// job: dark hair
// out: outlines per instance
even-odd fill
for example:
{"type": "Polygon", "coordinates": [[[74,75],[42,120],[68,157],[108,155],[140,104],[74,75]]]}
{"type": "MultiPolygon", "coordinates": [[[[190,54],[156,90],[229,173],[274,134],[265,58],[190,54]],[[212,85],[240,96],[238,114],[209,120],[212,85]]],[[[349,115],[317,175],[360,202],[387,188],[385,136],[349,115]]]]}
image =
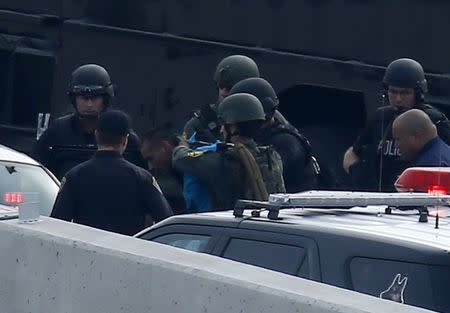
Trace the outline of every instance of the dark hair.
{"type": "Polygon", "coordinates": [[[245,137],[253,139],[257,136],[260,131],[262,125],[264,121],[256,120],[252,121],[248,121],[239,123],[236,123],[236,124],[238,131],[237,131],[239,135],[245,137]]]}
{"type": "Polygon", "coordinates": [[[163,141],[167,141],[174,146],[178,145],[180,140],[179,137],[178,133],[169,126],[171,125],[164,124],[166,125],[159,126],[151,129],[145,133],[142,140],[151,143],[163,141]]]}
{"type": "Polygon", "coordinates": [[[97,134],[96,138],[97,142],[97,145],[108,146],[119,146],[121,143],[124,137],[124,136],[121,135],[117,135],[107,134],[97,130],[97,134]]]}
{"type": "Polygon", "coordinates": [[[131,129],[131,122],[129,116],[125,113],[121,111],[117,110],[111,110],[100,114],[99,117],[97,127],[97,145],[110,145],[115,146],[120,144],[124,137],[130,133],[131,129]]]}

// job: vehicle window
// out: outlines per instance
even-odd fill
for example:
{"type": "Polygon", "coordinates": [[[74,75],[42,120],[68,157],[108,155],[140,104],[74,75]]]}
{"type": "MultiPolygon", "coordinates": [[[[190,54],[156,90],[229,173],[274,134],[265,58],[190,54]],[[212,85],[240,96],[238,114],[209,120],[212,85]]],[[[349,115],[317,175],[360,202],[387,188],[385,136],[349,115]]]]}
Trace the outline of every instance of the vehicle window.
{"type": "Polygon", "coordinates": [[[19,205],[35,205],[39,206],[41,215],[49,216],[53,207],[59,188],[57,184],[42,167],[39,166],[7,162],[0,162],[0,203],[8,206],[19,205]]]}
{"type": "Polygon", "coordinates": [[[387,299],[412,305],[419,306],[443,312],[450,312],[450,301],[447,290],[450,283],[450,267],[438,266],[397,261],[358,257],[354,257],[350,264],[351,279],[355,290],[361,292],[369,294],[387,299]]]}
{"type": "Polygon", "coordinates": [[[307,275],[307,271],[300,270],[302,267],[307,265],[305,261],[306,250],[300,247],[266,242],[249,240],[236,238],[232,238],[229,242],[222,256],[225,258],[253,265],[258,266],[292,275],[303,275],[307,275]]]}
{"type": "Polygon", "coordinates": [[[152,241],[184,249],[196,252],[205,252],[209,241],[211,238],[211,236],[203,235],[189,234],[173,233],[171,234],[163,235],[159,237],[152,239],[152,241]]]}

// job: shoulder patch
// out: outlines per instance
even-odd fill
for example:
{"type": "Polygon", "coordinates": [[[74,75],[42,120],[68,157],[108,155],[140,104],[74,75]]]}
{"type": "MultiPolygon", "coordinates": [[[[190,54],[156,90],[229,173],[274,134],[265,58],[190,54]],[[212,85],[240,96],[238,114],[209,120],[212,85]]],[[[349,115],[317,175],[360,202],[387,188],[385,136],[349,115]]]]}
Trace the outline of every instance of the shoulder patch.
{"type": "Polygon", "coordinates": [[[60,191],[62,189],[65,184],[67,180],[65,176],[61,179],[60,186],[60,191]]]}
{"type": "Polygon", "coordinates": [[[202,155],[208,151],[190,151],[192,152],[188,152],[187,155],[189,157],[198,157],[202,155]]]}

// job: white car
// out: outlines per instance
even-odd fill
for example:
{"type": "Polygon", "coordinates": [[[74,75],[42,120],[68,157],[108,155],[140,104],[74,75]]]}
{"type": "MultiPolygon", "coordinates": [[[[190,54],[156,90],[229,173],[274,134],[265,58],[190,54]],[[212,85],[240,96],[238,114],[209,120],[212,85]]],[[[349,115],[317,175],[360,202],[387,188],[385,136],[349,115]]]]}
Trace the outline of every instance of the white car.
{"type": "Polygon", "coordinates": [[[5,206],[19,206],[24,203],[39,206],[40,214],[45,216],[49,216],[53,207],[54,202],[58,193],[60,184],[53,174],[38,162],[24,154],[2,145],[0,145],[0,205],[5,206]]]}

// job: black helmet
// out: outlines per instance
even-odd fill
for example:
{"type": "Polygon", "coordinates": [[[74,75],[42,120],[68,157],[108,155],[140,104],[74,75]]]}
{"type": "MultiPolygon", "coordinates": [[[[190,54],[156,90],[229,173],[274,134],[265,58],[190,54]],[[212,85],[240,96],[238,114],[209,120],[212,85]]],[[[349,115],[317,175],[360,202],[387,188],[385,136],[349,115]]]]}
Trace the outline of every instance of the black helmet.
{"type": "Polygon", "coordinates": [[[402,58],[403,59],[398,59],[389,64],[386,70],[383,80],[383,84],[386,89],[390,86],[393,86],[403,88],[411,88],[415,89],[419,96],[423,97],[424,94],[428,91],[427,84],[425,77],[424,71],[420,63],[412,59],[402,58]]]}
{"type": "Polygon", "coordinates": [[[247,78],[254,77],[259,77],[259,70],[257,64],[250,58],[246,56],[240,55],[233,55],[225,58],[219,63],[216,69],[214,76],[214,81],[220,86],[224,86],[230,89],[237,83],[242,80],[247,78]]]}
{"type": "Polygon", "coordinates": [[[259,78],[249,78],[241,81],[234,85],[230,92],[230,95],[238,93],[248,93],[253,95],[257,97],[263,106],[264,111],[266,115],[274,112],[274,110],[278,107],[279,101],[277,96],[272,86],[265,79],[259,78]]]}
{"type": "Polygon", "coordinates": [[[102,67],[98,65],[94,64],[88,64],[78,67],[72,74],[71,79],[69,84],[67,93],[71,98],[72,102],[74,97],[81,95],[93,96],[94,95],[100,95],[105,97],[105,104],[108,104],[110,100],[114,97],[114,88],[110,79],[108,72],[102,67]]]}
{"type": "Polygon", "coordinates": [[[258,99],[254,96],[250,94],[244,93],[238,93],[227,97],[220,102],[218,109],[218,117],[222,124],[231,124],[252,121],[265,121],[265,114],[262,105],[258,99]]]}

